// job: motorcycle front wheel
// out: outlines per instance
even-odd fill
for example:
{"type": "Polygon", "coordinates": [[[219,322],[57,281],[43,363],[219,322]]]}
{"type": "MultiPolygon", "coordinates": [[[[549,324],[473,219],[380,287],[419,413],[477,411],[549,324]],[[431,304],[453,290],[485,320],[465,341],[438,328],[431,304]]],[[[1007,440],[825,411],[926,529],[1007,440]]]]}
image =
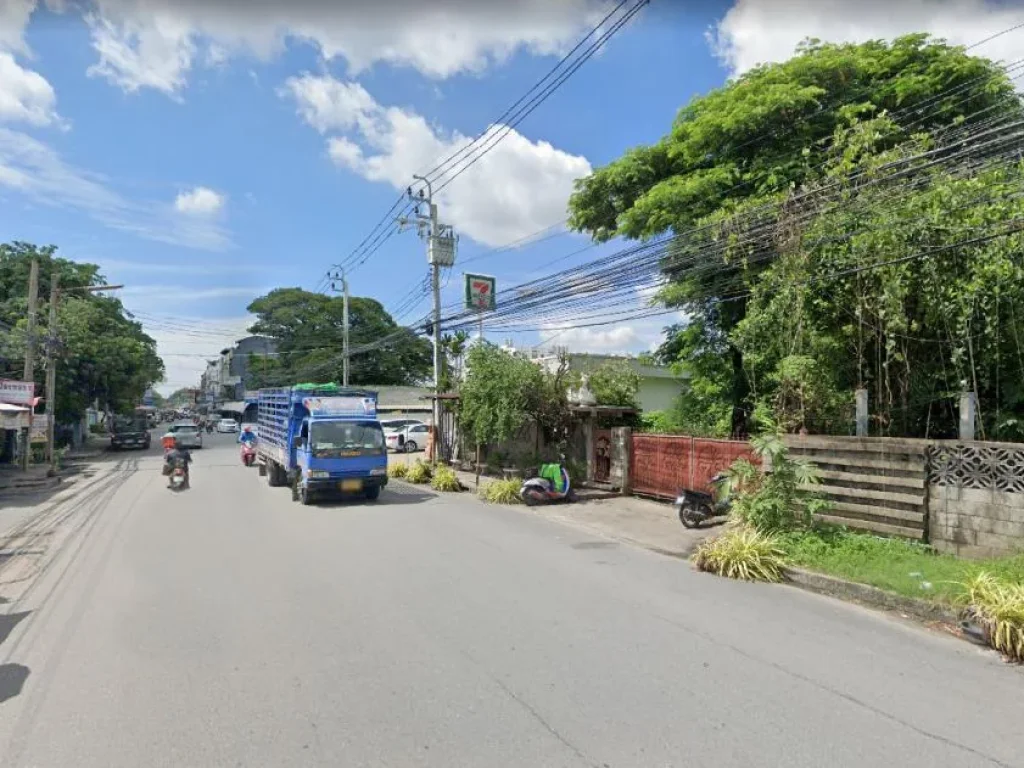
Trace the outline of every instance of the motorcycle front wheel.
{"type": "Polygon", "coordinates": [[[687,501],[682,504],[679,510],[679,519],[683,526],[688,529],[694,529],[699,528],[702,522],[710,516],[710,510],[703,506],[699,506],[695,505],[691,502],[687,501]]]}

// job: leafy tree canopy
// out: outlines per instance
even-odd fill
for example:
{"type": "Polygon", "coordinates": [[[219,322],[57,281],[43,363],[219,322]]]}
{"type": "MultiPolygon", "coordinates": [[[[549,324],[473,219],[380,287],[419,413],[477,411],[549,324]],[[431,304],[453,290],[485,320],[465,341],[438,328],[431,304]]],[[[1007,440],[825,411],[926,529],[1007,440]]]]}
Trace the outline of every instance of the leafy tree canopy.
{"type": "Polygon", "coordinates": [[[921,131],[953,122],[956,118],[993,107],[1004,110],[1019,108],[1009,99],[1014,85],[997,65],[919,33],[887,42],[835,44],[807,40],[796,56],[785,62],[757,67],[722,87],[695,98],[679,111],[669,134],[654,145],[632,149],[621,158],[578,181],[570,201],[571,225],[601,241],[619,235],[637,239],[683,230],[724,209],[729,211],[745,200],[785,191],[818,176],[834,132],[854,119],[893,111],[905,116],[906,128],[921,131]]]}
{"type": "Polygon", "coordinates": [[[59,272],[62,298],[59,305],[57,336],[59,340],[56,413],[59,421],[68,422],[80,417],[95,400],[112,411],[127,411],[140,402],[144,391],[163,377],[163,364],[157,354],[155,341],[143,332],[141,324],[130,318],[117,298],[74,290],[104,283],[97,265],[73,262],[56,256],[56,246],[39,247],[23,242],[0,244],[0,338],[5,340],[0,352],[6,373],[20,379],[26,339],[27,296],[31,261],[39,261],[39,299],[37,307],[37,354],[34,375],[38,392],[43,392],[44,375],[42,343],[49,331],[47,327],[51,274],[59,272]]]}
{"type": "MultiPolygon", "coordinates": [[[[570,225],[601,241],[617,236],[643,240],[665,233],[709,232],[728,243],[740,241],[753,225],[745,215],[773,203],[757,223],[762,232],[778,230],[787,197],[833,176],[870,170],[872,159],[914,144],[916,135],[981,114],[987,120],[1023,113],[1011,81],[998,65],[918,33],[888,43],[836,44],[808,41],[789,62],[761,66],[682,107],[668,135],[652,146],[636,148],[579,182],[570,201],[570,225]]],[[[799,221],[789,235],[791,279],[782,275],[780,237],[764,238],[756,265],[735,249],[680,245],[708,269],[685,271],[663,265],[668,282],[658,296],[663,304],[686,311],[688,322],[671,327],[657,358],[686,370],[691,384],[679,407],[697,431],[722,434],[744,432],[752,407],[771,404],[786,411],[783,422],[792,427],[812,412],[819,428],[836,429],[847,419],[835,403],[844,400],[851,377],[838,353],[849,348],[848,339],[826,332],[797,344],[764,318],[749,319],[751,301],[758,302],[759,314],[771,304],[777,321],[794,318],[791,305],[769,299],[766,279],[774,289],[809,275],[801,246],[811,247],[799,221]],[[775,333],[770,353],[758,347],[775,333]]],[[[874,218],[877,249],[886,237],[896,237],[905,249],[929,242],[914,227],[912,206],[938,206],[935,221],[941,220],[941,195],[917,199],[918,187],[907,190],[918,200],[904,211],[902,236],[893,232],[893,215],[874,218]]],[[[900,388],[890,389],[894,358],[885,356],[890,373],[876,372],[874,402],[887,402],[887,412],[878,417],[887,430],[901,396],[900,388]]],[[[817,222],[817,237],[829,241],[865,224],[830,211],[817,222]]],[[[814,291],[813,303],[840,313],[839,300],[814,291]]],[[[831,264],[836,248],[819,247],[814,265],[831,264]]],[[[877,343],[893,347],[896,337],[881,337],[877,343]]],[[[877,197],[878,212],[886,212],[886,202],[877,197]]],[[[865,356],[872,348],[865,343],[859,350],[865,356]]],[[[902,390],[919,386],[907,381],[902,390]]],[[[866,244],[859,258],[868,258],[866,244]]]]}
{"type": "MultiPolygon", "coordinates": [[[[249,331],[271,337],[276,341],[278,354],[266,357],[254,355],[251,361],[256,386],[283,385],[314,380],[342,381],[343,317],[343,299],[296,288],[278,288],[252,302],[247,309],[258,317],[249,331]]],[[[354,350],[350,360],[350,383],[356,385],[406,385],[419,383],[429,376],[432,367],[431,343],[417,337],[412,331],[401,329],[377,300],[361,297],[349,297],[349,347],[354,350]],[[359,346],[381,343],[379,347],[366,351],[358,351],[359,346]]]]}

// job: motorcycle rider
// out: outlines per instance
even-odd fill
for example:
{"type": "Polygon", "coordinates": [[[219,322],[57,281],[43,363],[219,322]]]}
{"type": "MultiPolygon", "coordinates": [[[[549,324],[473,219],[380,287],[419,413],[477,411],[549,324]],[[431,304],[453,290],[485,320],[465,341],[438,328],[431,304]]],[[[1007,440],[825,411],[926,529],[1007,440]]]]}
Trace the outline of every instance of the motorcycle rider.
{"type": "Polygon", "coordinates": [[[168,476],[168,487],[172,487],[171,475],[176,464],[179,460],[183,463],[184,473],[184,488],[190,488],[190,477],[189,466],[192,461],[191,453],[183,447],[179,446],[177,439],[175,439],[172,449],[165,456],[165,471],[168,476]]]}
{"type": "Polygon", "coordinates": [[[245,425],[239,435],[238,442],[242,444],[254,445],[256,441],[256,435],[252,431],[251,425],[245,425]]]}

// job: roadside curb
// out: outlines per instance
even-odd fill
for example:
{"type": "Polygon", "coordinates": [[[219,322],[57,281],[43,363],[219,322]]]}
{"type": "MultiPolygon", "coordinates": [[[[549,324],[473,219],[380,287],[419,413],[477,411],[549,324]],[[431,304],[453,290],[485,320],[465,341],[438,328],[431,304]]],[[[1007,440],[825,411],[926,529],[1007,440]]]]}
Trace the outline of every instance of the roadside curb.
{"type": "Polygon", "coordinates": [[[895,611],[924,622],[933,622],[938,621],[955,626],[960,622],[957,614],[947,607],[927,601],[903,596],[875,587],[845,580],[795,567],[787,567],[784,571],[787,583],[806,590],[888,611],[895,611]]]}

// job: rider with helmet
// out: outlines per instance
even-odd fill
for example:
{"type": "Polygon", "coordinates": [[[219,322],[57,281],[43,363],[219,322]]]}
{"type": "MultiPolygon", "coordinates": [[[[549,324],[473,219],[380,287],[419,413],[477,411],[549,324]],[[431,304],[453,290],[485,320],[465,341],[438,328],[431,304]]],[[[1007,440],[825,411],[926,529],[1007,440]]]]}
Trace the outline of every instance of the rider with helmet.
{"type": "Polygon", "coordinates": [[[185,479],[183,487],[188,488],[190,483],[190,477],[189,466],[192,461],[191,453],[183,447],[179,446],[176,437],[173,442],[173,448],[165,454],[165,463],[164,472],[169,478],[168,487],[172,487],[170,477],[176,464],[180,461],[183,466],[185,479]]]}

